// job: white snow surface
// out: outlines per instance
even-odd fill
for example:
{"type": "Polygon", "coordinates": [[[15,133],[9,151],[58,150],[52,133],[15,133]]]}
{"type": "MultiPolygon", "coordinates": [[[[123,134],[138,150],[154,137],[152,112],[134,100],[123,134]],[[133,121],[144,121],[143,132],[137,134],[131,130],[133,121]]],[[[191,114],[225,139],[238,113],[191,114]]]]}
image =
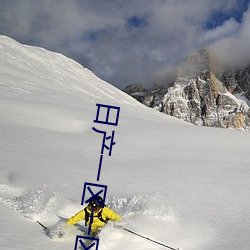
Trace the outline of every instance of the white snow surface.
{"type": "MultiPolygon", "coordinates": [[[[100,79],[87,69],[62,55],[39,48],[22,45],[7,37],[0,35],[0,199],[1,227],[0,248],[5,250],[14,249],[58,249],[63,250],[74,249],[76,236],[82,233],[77,225],[70,228],[63,239],[50,239],[36,222],[37,219],[52,228],[59,220],[58,215],[68,218],[83,208],[81,201],[85,181],[108,186],[106,204],[123,217],[122,226],[166,245],[185,250],[250,250],[250,161],[249,150],[250,136],[248,132],[194,126],[145,107],[124,93],[100,79]],[[118,126],[94,123],[97,110],[96,103],[121,107],[118,126]],[[110,157],[105,149],[99,183],[97,177],[103,135],[93,132],[92,127],[105,131],[110,135],[115,130],[115,143],[110,157]]],[[[131,234],[121,229],[109,225],[101,232],[99,250],[164,249],[163,247],[131,234]]]]}

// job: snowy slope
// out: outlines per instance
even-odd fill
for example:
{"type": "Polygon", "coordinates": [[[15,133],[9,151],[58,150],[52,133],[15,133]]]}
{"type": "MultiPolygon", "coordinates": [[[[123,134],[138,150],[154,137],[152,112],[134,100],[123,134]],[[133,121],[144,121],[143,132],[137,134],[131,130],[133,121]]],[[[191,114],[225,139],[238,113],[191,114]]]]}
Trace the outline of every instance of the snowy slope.
{"type": "MultiPolygon", "coordinates": [[[[79,230],[72,228],[64,240],[50,240],[35,221],[39,220],[50,226],[58,221],[57,214],[67,217],[82,209],[81,200],[84,182],[95,183],[101,150],[102,137],[92,130],[93,126],[110,134],[115,129],[115,143],[111,157],[105,150],[99,184],[108,185],[107,205],[123,216],[122,225],[148,237],[174,247],[181,247],[186,250],[235,249],[248,250],[250,246],[249,234],[250,202],[249,132],[206,128],[190,125],[147,108],[107,83],[98,78],[92,73],[75,62],[59,54],[53,53],[40,48],[24,46],[7,37],[0,36],[0,150],[1,159],[0,168],[0,197],[1,227],[0,249],[74,249],[75,237],[79,230]],[[122,107],[117,127],[97,124],[92,121],[96,118],[97,103],[122,107]]],[[[149,250],[163,248],[145,240],[109,226],[101,233],[99,249],[140,249],[149,250]]]]}

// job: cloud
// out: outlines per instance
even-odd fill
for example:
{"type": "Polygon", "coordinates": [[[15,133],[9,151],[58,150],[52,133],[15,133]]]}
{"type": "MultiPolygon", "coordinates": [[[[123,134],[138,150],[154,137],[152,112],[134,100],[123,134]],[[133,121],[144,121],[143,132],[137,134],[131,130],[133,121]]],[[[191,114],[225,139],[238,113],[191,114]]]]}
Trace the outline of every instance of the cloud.
{"type": "MultiPolygon", "coordinates": [[[[0,33],[10,36],[22,42],[41,46],[51,50],[60,52],[78,61],[102,78],[121,88],[131,83],[142,83],[147,87],[157,81],[166,79],[166,72],[168,72],[184,58],[199,49],[211,45],[218,54],[225,45],[230,48],[236,46],[241,39],[240,45],[244,43],[244,39],[249,39],[248,13],[246,12],[241,23],[232,17],[235,10],[240,9],[238,0],[199,0],[153,0],[127,0],[104,0],[51,0],[37,1],[29,0],[15,1],[1,0],[0,5],[0,33]],[[207,24],[215,17],[214,13],[227,17],[223,23],[217,24],[216,19],[213,29],[207,29],[207,24]],[[232,36],[237,33],[237,37],[232,36]]],[[[242,48],[248,48],[246,43],[242,48]]]]}
{"type": "Polygon", "coordinates": [[[226,37],[230,36],[238,31],[240,27],[240,25],[233,17],[228,20],[227,21],[226,19],[222,25],[212,29],[204,31],[204,32],[200,39],[200,43],[203,44],[210,44],[214,42],[218,41],[226,37]]]}
{"type": "MultiPolygon", "coordinates": [[[[250,42],[249,44],[250,36],[250,9],[243,14],[242,22],[237,24],[238,26],[237,28],[232,30],[232,31],[220,39],[215,40],[214,42],[210,44],[210,50],[213,54],[217,63],[225,66],[226,67],[244,67],[250,64],[250,57],[249,53],[250,49],[250,42]]],[[[221,29],[227,29],[226,24],[219,28],[221,29]]]]}

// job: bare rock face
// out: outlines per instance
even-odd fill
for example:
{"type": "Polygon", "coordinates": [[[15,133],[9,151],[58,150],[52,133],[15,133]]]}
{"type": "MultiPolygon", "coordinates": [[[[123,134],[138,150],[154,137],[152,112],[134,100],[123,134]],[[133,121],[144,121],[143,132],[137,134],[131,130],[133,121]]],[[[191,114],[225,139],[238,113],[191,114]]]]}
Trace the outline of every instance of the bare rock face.
{"type": "Polygon", "coordinates": [[[191,57],[180,67],[178,76],[173,86],[169,88],[163,99],[164,113],[177,117],[194,124],[206,126],[217,127],[235,128],[240,129],[249,127],[248,116],[248,105],[243,101],[236,99],[227,89],[225,84],[219,81],[211,69],[209,63],[209,54],[206,50],[202,50],[191,57]]]}
{"type": "Polygon", "coordinates": [[[137,100],[140,102],[143,102],[145,98],[144,96],[147,91],[142,84],[133,84],[129,85],[123,89],[124,92],[132,96],[137,100]]]}
{"type": "Polygon", "coordinates": [[[148,90],[145,90],[142,84],[130,84],[132,85],[128,85],[123,91],[128,94],[130,95],[136,93],[142,93],[148,90]]]}
{"type": "MultiPolygon", "coordinates": [[[[220,78],[215,75],[210,66],[209,54],[207,50],[203,49],[194,55],[190,57],[178,68],[176,80],[174,82],[171,87],[162,87],[154,88],[148,91],[140,92],[140,99],[139,101],[148,106],[156,109],[164,113],[181,119],[194,124],[213,127],[217,127],[241,129],[248,129],[250,126],[250,110],[246,102],[237,98],[232,94],[242,92],[243,94],[243,87],[249,86],[249,71],[245,72],[241,71],[237,73],[230,73],[220,74],[220,78]]],[[[245,98],[250,92],[244,90],[245,98]]]]}
{"type": "Polygon", "coordinates": [[[218,79],[223,82],[230,93],[235,94],[240,93],[246,98],[249,100],[250,100],[250,66],[247,67],[243,69],[241,69],[227,70],[226,72],[219,74],[218,75],[218,79]]]}

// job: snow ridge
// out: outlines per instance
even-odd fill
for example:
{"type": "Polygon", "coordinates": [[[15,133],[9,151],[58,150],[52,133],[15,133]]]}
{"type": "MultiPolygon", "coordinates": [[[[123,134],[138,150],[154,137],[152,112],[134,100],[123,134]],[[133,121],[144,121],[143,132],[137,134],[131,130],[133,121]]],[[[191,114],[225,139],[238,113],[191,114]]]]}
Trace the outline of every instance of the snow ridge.
{"type": "MultiPolygon", "coordinates": [[[[80,204],[85,181],[95,182],[100,156],[102,138],[93,131],[97,103],[121,107],[119,123],[115,130],[115,144],[111,157],[104,153],[102,172],[102,184],[108,185],[107,204],[123,217],[122,226],[160,242],[187,250],[210,250],[249,249],[249,204],[249,148],[250,134],[240,131],[205,128],[191,125],[148,108],[100,79],[80,65],[65,57],[39,48],[24,46],[6,37],[0,37],[0,159],[0,197],[1,229],[0,248],[7,250],[18,249],[22,250],[73,249],[76,235],[81,234],[83,229],[82,224],[72,228],[64,240],[49,239],[35,220],[39,219],[51,228],[57,228],[59,220],[58,215],[68,218],[83,208],[80,204]],[[11,240],[9,235],[16,235],[11,240]]],[[[150,250],[163,248],[109,225],[101,232],[100,249],[118,250],[139,249],[150,250]]],[[[110,133],[114,128],[100,125],[99,129],[110,133]]]]}

